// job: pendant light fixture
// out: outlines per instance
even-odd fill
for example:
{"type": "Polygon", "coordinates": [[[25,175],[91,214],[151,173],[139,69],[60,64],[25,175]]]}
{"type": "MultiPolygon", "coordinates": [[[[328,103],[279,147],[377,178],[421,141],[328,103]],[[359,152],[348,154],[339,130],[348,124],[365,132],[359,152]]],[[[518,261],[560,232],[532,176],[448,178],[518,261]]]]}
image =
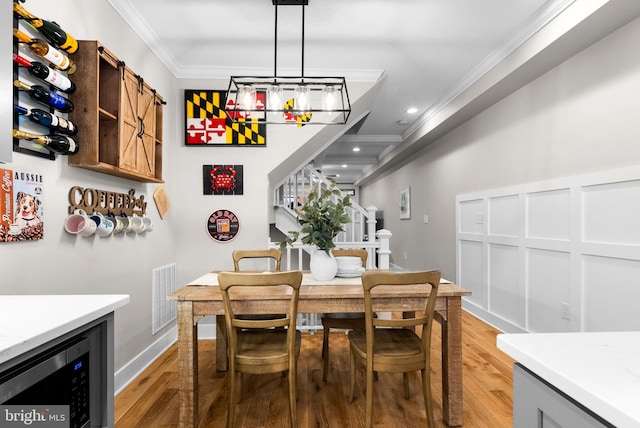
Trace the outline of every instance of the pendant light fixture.
{"type": "Polygon", "coordinates": [[[318,77],[304,76],[305,8],[309,0],[272,0],[275,11],[274,72],[273,76],[231,76],[227,93],[225,107],[228,121],[273,124],[294,124],[301,126],[309,124],[330,125],[344,125],[348,119],[351,109],[345,77],[318,77]],[[277,54],[278,6],[298,6],[302,8],[301,67],[301,75],[290,77],[277,75],[277,54]]]}

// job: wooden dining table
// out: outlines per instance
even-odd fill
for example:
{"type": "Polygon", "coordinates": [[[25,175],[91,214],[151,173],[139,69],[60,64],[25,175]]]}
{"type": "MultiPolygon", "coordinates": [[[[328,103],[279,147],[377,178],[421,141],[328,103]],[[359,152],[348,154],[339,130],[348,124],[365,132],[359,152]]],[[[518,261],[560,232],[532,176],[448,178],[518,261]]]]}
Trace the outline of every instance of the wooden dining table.
{"type": "MultiPolygon", "coordinates": [[[[197,427],[199,423],[198,394],[198,356],[197,333],[198,321],[205,316],[216,315],[216,330],[217,370],[227,370],[227,348],[222,297],[218,285],[216,272],[211,272],[200,277],[167,296],[167,299],[177,301],[178,349],[179,427],[197,427]]],[[[448,281],[442,280],[438,290],[438,298],[436,304],[436,319],[442,326],[442,393],[444,421],[450,426],[462,426],[463,418],[462,373],[461,297],[472,293],[448,281]]],[[[298,313],[359,312],[364,312],[364,295],[360,278],[337,278],[327,281],[315,281],[309,273],[304,273],[299,296],[298,313]]],[[[422,286],[399,293],[380,292],[373,296],[378,310],[383,311],[407,313],[424,310],[428,294],[422,286]]],[[[246,314],[287,313],[288,300],[261,295],[238,302],[237,312],[246,314]]]]}

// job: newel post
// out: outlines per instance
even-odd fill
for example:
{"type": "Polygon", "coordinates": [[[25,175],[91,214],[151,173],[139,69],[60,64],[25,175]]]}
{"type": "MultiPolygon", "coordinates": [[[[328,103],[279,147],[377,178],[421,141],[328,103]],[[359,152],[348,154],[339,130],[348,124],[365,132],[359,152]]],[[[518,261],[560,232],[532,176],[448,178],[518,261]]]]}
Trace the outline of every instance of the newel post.
{"type": "Polygon", "coordinates": [[[369,241],[374,241],[376,229],[376,215],[377,207],[373,206],[369,206],[366,208],[367,214],[367,229],[366,233],[369,241]]]}
{"type": "Polygon", "coordinates": [[[378,250],[378,269],[389,269],[390,265],[390,254],[391,254],[389,242],[392,234],[389,230],[383,229],[379,229],[376,235],[380,243],[380,246],[378,250]]]}

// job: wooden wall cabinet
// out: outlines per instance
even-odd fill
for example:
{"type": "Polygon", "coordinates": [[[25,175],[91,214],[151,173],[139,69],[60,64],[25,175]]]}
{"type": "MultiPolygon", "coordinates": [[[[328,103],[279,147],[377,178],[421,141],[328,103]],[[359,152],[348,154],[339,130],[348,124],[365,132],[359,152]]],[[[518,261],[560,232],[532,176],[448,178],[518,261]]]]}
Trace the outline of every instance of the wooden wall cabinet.
{"type": "Polygon", "coordinates": [[[70,113],[70,119],[80,128],[77,138],[80,148],[77,154],[69,157],[69,164],[75,166],[143,182],[162,182],[162,153],[163,101],[161,96],[140,76],[136,74],[112,53],[97,41],[79,41],[79,49],[74,56],[77,66],[77,71],[73,76],[77,89],[71,98],[75,106],[74,111],[70,113]]]}

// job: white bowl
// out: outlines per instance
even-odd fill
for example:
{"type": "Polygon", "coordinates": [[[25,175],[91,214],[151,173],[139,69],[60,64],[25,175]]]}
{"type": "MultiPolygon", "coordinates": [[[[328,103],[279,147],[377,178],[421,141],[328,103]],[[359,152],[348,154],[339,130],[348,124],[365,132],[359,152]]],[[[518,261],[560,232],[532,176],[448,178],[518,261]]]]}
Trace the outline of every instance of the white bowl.
{"type": "Polygon", "coordinates": [[[362,261],[360,257],[348,256],[340,256],[336,258],[337,265],[339,270],[351,270],[356,269],[362,267],[362,261]]]}

